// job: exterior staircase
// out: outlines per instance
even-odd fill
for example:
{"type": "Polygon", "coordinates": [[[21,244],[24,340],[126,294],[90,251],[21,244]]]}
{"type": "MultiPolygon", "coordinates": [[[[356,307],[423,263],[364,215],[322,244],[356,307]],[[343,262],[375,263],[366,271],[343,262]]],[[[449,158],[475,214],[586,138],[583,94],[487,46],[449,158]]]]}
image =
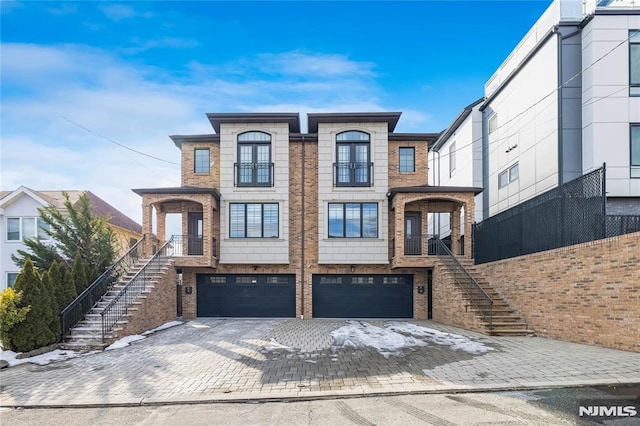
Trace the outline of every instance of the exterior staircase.
{"type": "Polygon", "coordinates": [[[522,318],[494,288],[490,284],[489,280],[480,272],[476,268],[471,259],[463,258],[456,258],[459,264],[455,266],[455,260],[447,256],[443,256],[440,260],[444,275],[450,277],[456,281],[468,277],[467,272],[482,289],[493,301],[490,320],[480,309],[478,309],[473,296],[465,294],[464,300],[469,302],[469,306],[481,328],[479,331],[492,336],[530,336],[534,335],[534,331],[529,328],[522,318]],[[466,273],[460,270],[458,265],[462,266],[466,271],[466,273]]]}
{"type": "Polygon", "coordinates": [[[109,287],[107,291],[77,325],[71,328],[61,346],[65,349],[81,350],[104,349],[117,339],[122,328],[136,312],[141,300],[154,289],[155,285],[172,265],[172,259],[163,255],[157,259],[158,261],[147,264],[151,258],[138,260],[121,278],[118,282],[109,287]],[[115,306],[121,314],[118,318],[107,322],[103,333],[103,314],[110,318],[114,318],[112,314],[108,314],[109,308],[115,306]],[[132,297],[122,297],[130,292],[132,297]],[[109,322],[115,322],[110,326],[109,322]]]}

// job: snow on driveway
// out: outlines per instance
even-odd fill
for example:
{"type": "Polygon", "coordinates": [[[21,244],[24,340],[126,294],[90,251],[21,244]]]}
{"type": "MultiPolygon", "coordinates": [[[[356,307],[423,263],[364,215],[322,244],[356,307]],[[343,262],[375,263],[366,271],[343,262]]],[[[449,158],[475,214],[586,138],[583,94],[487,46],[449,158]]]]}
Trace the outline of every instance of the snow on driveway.
{"type": "Polygon", "coordinates": [[[385,357],[403,355],[403,350],[418,347],[424,347],[433,344],[447,346],[454,350],[460,350],[475,355],[482,354],[494,349],[479,342],[474,341],[464,336],[447,333],[405,322],[388,322],[384,328],[375,326],[363,321],[348,321],[347,325],[334,330],[331,334],[335,341],[333,347],[334,351],[342,347],[362,348],[367,347],[373,348],[385,357]]]}

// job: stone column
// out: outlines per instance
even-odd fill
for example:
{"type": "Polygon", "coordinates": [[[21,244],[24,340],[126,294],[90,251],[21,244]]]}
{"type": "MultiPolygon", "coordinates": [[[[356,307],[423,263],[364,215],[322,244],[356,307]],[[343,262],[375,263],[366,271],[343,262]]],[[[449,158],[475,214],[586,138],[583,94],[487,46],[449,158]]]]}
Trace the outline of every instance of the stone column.
{"type": "Polygon", "coordinates": [[[161,207],[158,209],[156,209],[157,229],[157,236],[161,244],[166,241],[166,213],[161,207]]]}
{"type": "Polygon", "coordinates": [[[401,194],[397,194],[394,198],[395,214],[395,228],[394,232],[395,244],[395,254],[396,260],[404,255],[404,240],[405,236],[404,221],[404,216],[405,206],[403,197],[401,194]]]}
{"type": "Polygon", "coordinates": [[[461,208],[460,206],[457,206],[451,214],[451,249],[452,254],[459,255],[460,226],[461,208]]]}
{"type": "Polygon", "coordinates": [[[473,225],[475,218],[475,206],[474,195],[470,194],[466,203],[465,204],[465,234],[464,249],[465,257],[469,258],[469,259],[473,257],[472,241],[473,233],[473,225]]]}
{"type": "Polygon", "coordinates": [[[153,244],[154,240],[153,233],[153,207],[143,195],[143,206],[142,204],[143,220],[142,229],[145,240],[143,250],[143,256],[146,257],[153,255],[153,244]]]}

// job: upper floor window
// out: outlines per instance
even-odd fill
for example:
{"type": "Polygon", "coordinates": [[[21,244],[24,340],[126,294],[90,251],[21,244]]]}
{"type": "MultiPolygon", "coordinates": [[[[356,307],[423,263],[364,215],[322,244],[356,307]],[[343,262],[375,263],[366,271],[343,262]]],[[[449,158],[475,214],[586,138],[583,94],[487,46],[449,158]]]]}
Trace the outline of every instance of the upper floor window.
{"type": "Polygon", "coordinates": [[[399,171],[402,173],[410,173],[415,172],[415,147],[399,147],[399,171]]]}
{"type": "Polygon", "coordinates": [[[377,238],[378,234],[378,203],[329,203],[328,222],[329,238],[377,238]]]}
{"type": "Polygon", "coordinates": [[[9,217],[7,220],[7,228],[6,241],[21,241],[36,237],[41,240],[50,240],[51,238],[47,233],[50,229],[50,225],[38,217],[9,217]]]}
{"type": "Polygon", "coordinates": [[[207,148],[196,148],[194,151],[194,173],[209,173],[210,169],[210,150],[207,148]]]}
{"type": "Polygon", "coordinates": [[[631,165],[630,176],[632,178],[640,178],[640,124],[633,124],[630,129],[631,133],[630,142],[630,167],[631,165]]]}
{"type": "Polygon", "coordinates": [[[279,234],[279,212],[278,203],[231,203],[229,214],[230,232],[229,234],[230,238],[277,238],[279,234]]]}
{"type": "Polygon", "coordinates": [[[238,162],[235,164],[236,186],[273,186],[273,164],[271,161],[271,136],[267,133],[255,131],[252,131],[243,133],[238,136],[238,162]]]}
{"type": "Polygon", "coordinates": [[[502,188],[506,186],[510,183],[518,179],[519,177],[519,167],[518,163],[517,163],[500,173],[498,177],[499,188],[502,188]]]}
{"type": "Polygon", "coordinates": [[[629,64],[630,96],[640,96],[640,30],[632,30],[629,34],[629,64]]]}
{"type": "Polygon", "coordinates": [[[497,119],[498,117],[496,113],[494,113],[489,117],[488,122],[488,134],[490,134],[494,132],[498,127],[498,123],[497,119]]]}
{"type": "Polygon", "coordinates": [[[370,135],[366,133],[358,131],[347,131],[337,135],[336,140],[336,162],[334,165],[334,184],[337,186],[372,186],[372,169],[373,165],[370,160],[370,135]]]}
{"type": "Polygon", "coordinates": [[[454,174],[453,173],[456,168],[456,143],[454,142],[450,145],[449,150],[449,175],[450,177],[454,174]]]}

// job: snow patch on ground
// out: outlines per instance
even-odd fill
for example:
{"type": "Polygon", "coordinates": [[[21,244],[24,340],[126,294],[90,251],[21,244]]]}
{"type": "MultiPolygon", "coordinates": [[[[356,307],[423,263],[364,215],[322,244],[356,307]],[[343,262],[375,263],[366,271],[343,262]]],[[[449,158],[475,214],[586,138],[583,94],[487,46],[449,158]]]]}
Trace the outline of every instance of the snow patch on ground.
{"type": "Polygon", "coordinates": [[[407,336],[384,328],[378,327],[362,321],[348,321],[347,325],[333,331],[331,334],[335,342],[333,346],[334,350],[343,347],[350,347],[357,348],[370,347],[375,349],[383,356],[388,357],[392,355],[402,356],[402,349],[419,346],[427,346],[427,343],[412,336],[407,336]]]}
{"type": "Polygon", "coordinates": [[[61,350],[57,349],[43,354],[31,357],[18,359],[16,357],[18,353],[11,351],[0,351],[0,359],[8,362],[10,367],[26,363],[32,363],[40,365],[46,365],[52,362],[60,361],[81,356],[81,353],[69,350],[61,350]]]}
{"type": "Polygon", "coordinates": [[[118,340],[106,348],[104,350],[110,350],[123,348],[128,346],[133,342],[145,339],[148,336],[156,332],[170,328],[184,323],[181,321],[171,321],[153,329],[144,332],[140,335],[130,335],[118,340]]]}
{"type": "Polygon", "coordinates": [[[494,349],[479,342],[476,342],[464,336],[443,332],[437,330],[419,326],[414,324],[403,322],[390,322],[387,329],[398,333],[411,335],[416,337],[425,338],[434,343],[440,345],[448,346],[452,349],[459,350],[475,355],[482,354],[494,349]]]}
{"type": "Polygon", "coordinates": [[[268,352],[279,350],[285,350],[289,352],[296,352],[296,350],[295,349],[280,343],[275,339],[274,338],[270,338],[269,343],[267,343],[264,347],[263,353],[268,352]]]}
{"type": "Polygon", "coordinates": [[[474,341],[464,336],[444,332],[404,322],[389,322],[384,328],[375,326],[363,321],[348,321],[347,325],[335,330],[331,334],[334,339],[333,351],[346,347],[360,348],[369,347],[374,349],[387,358],[392,355],[397,356],[403,356],[403,350],[427,346],[431,343],[447,346],[454,350],[461,350],[474,355],[482,354],[494,349],[479,342],[474,341]]]}
{"type": "MultiPolygon", "coordinates": [[[[31,363],[41,365],[46,365],[50,363],[87,355],[94,354],[100,351],[79,352],[70,350],[62,350],[58,349],[43,354],[27,358],[17,359],[18,353],[11,351],[0,350],[0,359],[8,362],[10,367],[26,363],[31,363]]],[[[131,342],[144,339],[149,335],[162,330],[175,326],[183,324],[183,321],[171,321],[151,330],[146,331],[140,335],[128,336],[115,342],[104,350],[113,349],[129,346],[131,342]]]]}

